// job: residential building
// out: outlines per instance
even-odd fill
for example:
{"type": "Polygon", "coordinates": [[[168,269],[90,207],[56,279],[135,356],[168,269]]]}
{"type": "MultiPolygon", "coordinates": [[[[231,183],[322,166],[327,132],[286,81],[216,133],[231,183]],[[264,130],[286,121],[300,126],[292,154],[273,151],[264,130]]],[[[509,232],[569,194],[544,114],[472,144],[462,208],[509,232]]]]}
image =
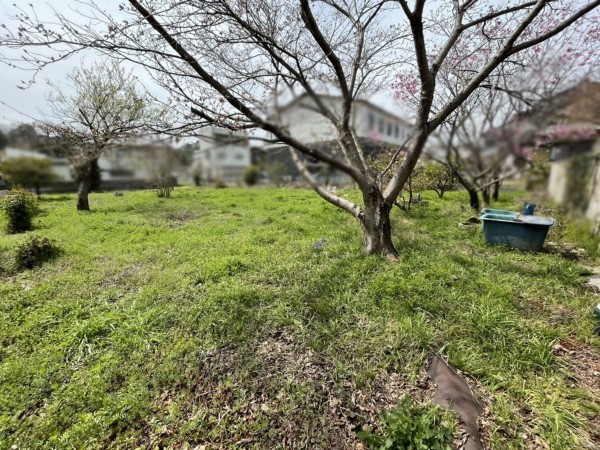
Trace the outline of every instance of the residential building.
{"type": "Polygon", "coordinates": [[[538,127],[534,135],[535,144],[549,149],[551,165],[548,187],[548,193],[551,198],[575,214],[582,215],[595,223],[595,231],[600,233],[600,82],[585,80],[575,86],[560,93],[549,101],[532,109],[526,118],[533,123],[543,123],[542,127],[538,127]]]}
{"type": "MultiPolygon", "coordinates": [[[[101,188],[106,190],[141,189],[153,186],[156,180],[168,176],[176,179],[188,170],[182,166],[177,151],[167,142],[149,138],[139,138],[117,146],[110,151],[105,153],[98,161],[102,180],[101,188]]],[[[67,192],[75,191],[74,174],[68,159],[44,152],[44,149],[34,150],[7,147],[0,151],[0,159],[26,157],[48,159],[53,163],[53,171],[56,176],[56,180],[51,187],[47,187],[44,191],[67,192]]]]}
{"type": "MultiPolygon", "coordinates": [[[[387,150],[391,147],[406,145],[413,127],[409,122],[369,101],[358,98],[353,104],[350,122],[356,137],[366,156],[387,150]]],[[[305,144],[318,147],[323,151],[334,153],[339,151],[338,134],[334,124],[320,113],[313,98],[305,93],[275,111],[274,117],[283,126],[288,129],[292,137],[305,144]]],[[[287,146],[271,145],[254,151],[254,158],[263,162],[266,167],[277,165],[283,170],[285,181],[296,181],[302,179],[292,160],[287,146]]],[[[324,184],[344,184],[352,181],[349,176],[315,159],[303,157],[305,163],[316,178],[324,184]]],[[[319,99],[335,114],[341,114],[343,99],[337,96],[323,95],[319,99]]]]}
{"type": "MultiPolygon", "coordinates": [[[[410,135],[412,126],[409,122],[367,100],[359,99],[354,101],[350,121],[357,137],[377,143],[396,145],[402,145],[410,135]]],[[[304,143],[318,143],[335,141],[337,137],[337,131],[334,125],[317,110],[314,100],[308,94],[303,94],[281,108],[277,110],[276,114],[281,124],[287,127],[293,137],[304,143]]],[[[319,99],[336,114],[341,114],[343,101],[341,97],[322,95],[319,99]]]]}
{"type": "Polygon", "coordinates": [[[199,176],[201,181],[211,183],[220,180],[227,184],[240,184],[247,168],[251,163],[249,139],[244,132],[235,132],[219,127],[208,127],[202,130],[202,134],[199,138],[199,149],[194,152],[193,172],[199,176]]]}

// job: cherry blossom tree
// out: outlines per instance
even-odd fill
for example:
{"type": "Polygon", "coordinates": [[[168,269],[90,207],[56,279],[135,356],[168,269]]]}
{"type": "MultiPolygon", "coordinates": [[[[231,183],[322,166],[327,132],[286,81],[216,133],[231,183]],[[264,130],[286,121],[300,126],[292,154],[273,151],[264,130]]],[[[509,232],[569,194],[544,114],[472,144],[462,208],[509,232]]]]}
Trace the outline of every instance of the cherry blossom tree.
{"type": "MultiPolygon", "coordinates": [[[[538,44],[513,56],[498,70],[490,75],[470,97],[458,107],[435,132],[439,144],[432,149],[432,156],[452,170],[469,195],[470,204],[476,210],[481,206],[480,195],[484,206],[488,206],[492,197],[497,200],[499,188],[503,180],[532,166],[532,140],[537,130],[547,126],[554,110],[559,106],[557,99],[561,93],[592,73],[597,68],[600,57],[597,44],[600,35],[597,15],[591,15],[581,20],[577,28],[570,29],[553,39],[538,44]],[[535,108],[535,115],[525,113],[535,108]]],[[[501,39],[506,24],[496,20],[477,38],[457,43],[449,56],[447,66],[441,69],[438,76],[439,104],[434,104],[432,109],[441,108],[468,83],[470,74],[475,73],[489,57],[488,41],[501,39]]],[[[414,72],[401,72],[396,83],[398,98],[417,108],[419,103],[417,94],[419,81],[414,72]]],[[[563,18],[572,14],[575,6],[571,4],[555,5],[555,14],[542,17],[536,26],[542,32],[552,29],[563,18]]]]}
{"type": "Polygon", "coordinates": [[[255,128],[264,130],[291,149],[292,157],[300,172],[323,199],[355,216],[363,230],[365,252],[396,260],[398,253],[392,241],[390,212],[422,153],[429,136],[498,73],[512,69],[512,58],[558,36],[600,6],[600,0],[535,0],[531,1],[453,0],[316,0],[229,0],[183,1],[128,0],[114,14],[86,0],[78,2],[68,16],[57,13],[44,19],[29,9],[18,12],[15,23],[9,23],[0,45],[23,49],[21,62],[39,68],[88,48],[143,66],[171,95],[170,107],[181,112],[180,130],[188,130],[211,124],[235,130],[255,128]],[[401,72],[411,74],[397,83],[396,88],[416,95],[414,129],[404,157],[385,187],[381,187],[366,163],[365,152],[352,124],[355,101],[388,86],[391,74],[401,72]],[[334,152],[297,139],[273,112],[285,98],[286,93],[299,91],[311,97],[315,109],[336,132],[338,149],[334,152]],[[362,202],[355,203],[318,184],[305,165],[305,157],[313,158],[347,174],[355,181],[362,194],[362,202]],[[463,60],[470,58],[469,42],[478,42],[480,63],[474,71],[460,73],[463,82],[454,93],[440,87],[440,78],[463,60]],[[341,106],[333,109],[318,93],[324,88],[334,88],[340,94],[341,106]],[[555,13],[567,4],[576,4],[566,15],[555,13]],[[547,17],[557,18],[549,27],[547,17]]]}

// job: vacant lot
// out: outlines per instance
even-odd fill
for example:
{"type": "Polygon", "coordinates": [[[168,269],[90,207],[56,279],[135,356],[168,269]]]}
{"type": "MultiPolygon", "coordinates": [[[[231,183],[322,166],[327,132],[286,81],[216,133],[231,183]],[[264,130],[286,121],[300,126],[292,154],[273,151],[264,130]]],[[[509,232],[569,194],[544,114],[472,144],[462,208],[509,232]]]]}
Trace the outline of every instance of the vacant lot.
{"type": "MultiPolygon", "coordinates": [[[[0,263],[6,268],[0,277],[0,448],[196,448],[354,448],[358,441],[354,430],[377,423],[378,414],[406,392],[420,400],[431,395],[433,388],[424,375],[423,361],[434,350],[466,374],[485,402],[484,435],[493,448],[592,448],[599,442],[600,386],[592,371],[598,367],[599,340],[592,335],[594,294],[583,283],[583,265],[594,265],[593,259],[555,250],[533,255],[484,245],[479,225],[458,227],[471,215],[463,193],[452,193],[442,200],[429,196],[429,205],[408,213],[394,212],[394,236],[402,258],[395,264],[360,254],[361,236],[354,219],[319,200],[311,191],[284,189],[177,189],[172,199],[158,199],[153,192],[91,195],[92,213],[76,213],[73,197],[45,197],[34,233],[54,239],[63,253],[38,269],[10,273],[13,248],[24,236],[0,236],[0,263]],[[313,249],[314,242],[325,240],[324,245],[313,249]]],[[[568,250],[575,231],[560,225],[548,238],[568,250]]],[[[497,206],[518,208],[524,199],[515,194],[497,206]]]]}

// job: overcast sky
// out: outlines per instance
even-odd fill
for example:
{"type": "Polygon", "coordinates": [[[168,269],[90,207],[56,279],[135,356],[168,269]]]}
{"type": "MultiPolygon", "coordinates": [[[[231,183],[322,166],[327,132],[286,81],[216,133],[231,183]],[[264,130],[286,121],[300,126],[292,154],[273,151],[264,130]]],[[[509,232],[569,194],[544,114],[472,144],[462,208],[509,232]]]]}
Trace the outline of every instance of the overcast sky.
{"type": "MultiPolygon", "coordinates": [[[[91,51],[50,65],[36,75],[33,71],[21,70],[4,65],[0,65],[0,126],[9,127],[25,122],[30,122],[34,119],[42,119],[47,110],[46,99],[50,88],[47,83],[60,84],[62,89],[68,90],[66,82],[61,82],[74,68],[89,64],[101,57],[91,51]],[[32,79],[35,74],[35,83],[26,89],[21,89],[17,87],[32,79]]],[[[9,23],[17,11],[14,5],[15,0],[0,0],[0,24],[9,23]]],[[[26,2],[16,0],[17,5],[25,5],[31,3],[40,17],[51,17],[52,10],[47,1],[33,0],[26,2]]],[[[54,0],[51,4],[53,8],[62,13],[67,13],[71,5],[78,4],[72,0],[54,0]]],[[[116,9],[117,2],[113,0],[95,0],[96,4],[104,5],[109,10],[116,9]]],[[[20,51],[4,48],[0,48],[2,56],[19,57],[20,51]]],[[[151,80],[149,76],[141,71],[137,71],[136,75],[150,88],[151,80]]]]}
{"type": "MultiPolygon", "coordinates": [[[[101,56],[89,52],[66,60],[49,65],[35,77],[35,83],[26,89],[21,89],[17,87],[25,81],[32,79],[34,72],[17,69],[0,64],[0,125],[3,129],[8,126],[12,127],[20,123],[26,123],[36,119],[42,119],[47,110],[46,98],[50,88],[46,82],[60,83],[74,68],[86,63],[90,63],[101,56]]],[[[0,0],[0,24],[8,24],[17,11],[13,5],[15,2],[25,8],[29,2],[33,5],[39,17],[51,17],[53,8],[67,15],[70,8],[84,8],[74,0],[55,0],[51,2],[51,8],[46,0],[31,0],[27,1],[11,0],[0,0]]],[[[376,95],[372,100],[389,111],[408,117],[408,112],[394,101],[391,91],[376,95]]],[[[138,69],[135,73],[147,89],[156,94],[158,91],[149,75],[138,69]]],[[[94,0],[94,3],[111,12],[117,9],[118,2],[114,0],[94,0]]],[[[19,50],[0,48],[1,55],[19,57],[19,50]]],[[[61,88],[66,88],[66,84],[62,83],[61,88]]]]}

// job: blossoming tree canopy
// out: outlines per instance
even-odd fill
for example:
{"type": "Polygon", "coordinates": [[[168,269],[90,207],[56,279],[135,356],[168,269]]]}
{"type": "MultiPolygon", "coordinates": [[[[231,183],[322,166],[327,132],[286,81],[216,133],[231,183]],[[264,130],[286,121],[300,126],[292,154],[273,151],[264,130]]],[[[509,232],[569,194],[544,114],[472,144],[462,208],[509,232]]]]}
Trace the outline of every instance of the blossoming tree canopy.
{"type": "MultiPolygon", "coordinates": [[[[548,40],[542,41],[511,56],[498,66],[477,89],[450,114],[435,132],[446,152],[443,162],[454,171],[469,194],[472,208],[479,209],[478,191],[482,192],[485,205],[489,200],[488,188],[494,183],[496,192],[500,181],[516,172],[503,162],[511,156],[520,160],[531,160],[532,148],[526,144],[528,138],[523,126],[516,123],[521,113],[536,104],[551,106],[550,98],[587,75],[597,66],[599,54],[596,42],[598,35],[598,14],[594,12],[579,21],[575,27],[570,28],[548,40]],[[495,139],[496,155],[484,157],[480,154],[490,147],[490,139],[495,139]]],[[[500,46],[511,29],[515,11],[505,16],[499,17],[459,38],[439,68],[436,79],[436,90],[431,109],[433,113],[443,110],[472,80],[493,53],[501,50],[500,46]]],[[[421,102],[421,81],[417,69],[399,71],[393,86],[397,99],[418,110],[421,102]]],[[[555,4],[553,8],[541,13],[523,35],[529,38],[552,30],[566,17],[570,16],[578,5],[574,3],[555,4]]],[[[439,21],[433,27],[442,36],[453,25],[439,21]]],[[[442,49],[439,43],[433,43],[430,61],[435,61],[442,49]]],[[[510,8],[508,2],[489,9],[492,15],[500,8],[510,8]]]]}
{"type": "MultiPolygon", "coordinates": [[[[67,16],[52,10],[38,13],[33,6],[16,12],[15,21],[7,24],[0,45],[23,50],[19,57],[4,62],[40,68],[89,48],[143,66],[171,97],[171,109],[180,113],[181,129],[193,130],[209,124],[234,129],[260,128],[288,147],[299,170],[322,198],[353,215],[362,227],[365,252],[396,260],[398,253],[392,241],[390,211],[419,158],[430,134],[496,74],[515,69],[511,60],[579,24],[580,19],[596,12],[600,0],[536,0],[530,1],[438,0],[390,1],[372,0],[257,0],[165,1],[151,0],[128,0],[112,11],[93,2],[77,2],[67,16]],[[405,156],[384,188],[367,165],[365,151],[352,122],[355,101],[389,86],[391,73],[412,73],[406,80],[399,79],[396,89],[414,96],[415,125],[405,156]],[[314,108],[337,133],[336,153],[293,137],[274,111],[284,92],[301,92],[311,98],[314,108]],[[305,165],[308,156],[350,175],[362,193],[361,202],[353,202],[318,184],[305,165]],[[318,95],[325,88],[335,88],[341,99],[340,108],[333,108],[318,95]],[[462,80],[456,90],[441,89],[441,78],[452,77],[462,80]]],[[[398,151],[390,154],[392,167],[398,151]]]]}

